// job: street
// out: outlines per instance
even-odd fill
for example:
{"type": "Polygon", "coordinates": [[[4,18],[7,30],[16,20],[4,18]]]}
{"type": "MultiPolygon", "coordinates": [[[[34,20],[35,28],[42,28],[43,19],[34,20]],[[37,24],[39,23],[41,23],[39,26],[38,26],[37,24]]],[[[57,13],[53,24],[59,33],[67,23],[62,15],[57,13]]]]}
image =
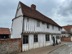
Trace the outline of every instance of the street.
{"type": "Polygon", "coordinates": [[[69,43],[65,43],[65,46],[63,46],[55,50],[50,53],[47,54],[72,54],[72,42],[67,42],[69,43]]]}
{"type": "Polygon", "coordinates": [[[72,54],[72,42],[64,42],[62,45],[50,46],[40,48],[34,49],[24,52],[18,53],[21,54],[72,54]]]}

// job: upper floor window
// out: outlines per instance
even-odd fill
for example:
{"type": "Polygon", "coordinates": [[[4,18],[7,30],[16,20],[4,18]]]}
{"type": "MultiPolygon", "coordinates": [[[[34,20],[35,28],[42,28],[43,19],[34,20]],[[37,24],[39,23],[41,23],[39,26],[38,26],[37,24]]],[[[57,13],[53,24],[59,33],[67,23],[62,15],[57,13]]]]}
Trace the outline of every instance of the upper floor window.
{"type": "Polygon", "coordinates": [[[38,35],[36,33],[34,36],[34,42],[38,42],[38,35]]]}
{"type": "Polygon", "coordinates": [[[60,28],[57,29],[60,31],[60,28]]]}
{"type": "Polygon", "coordinates": [[[49,28],[49,24],[47,24],[47,28],[49,28]]]}
{"type": "Polygon", "coordinates": [[[54,25],[52,25],[52,29],[54,29],[54,25]]]}
{"type": "Polygon", "coordinates": [[[42,24],[45,24],[43,21],[42,24]]]}
{"type": "Polygon", "coordinates": [[[51,40],[49,38],[49,34],[46,34],[45,39],[46,37],[46,41],[47,41],[51,40]]]}
{"type": "Polygon", "coordinates": [[[37,27],[40,27],[40,21],[37,21],[37,27]]]}
{"type": "Polygon", "coordinates": [[[29,22],[29,18],[27,18],[27,22],[29,22]]]}

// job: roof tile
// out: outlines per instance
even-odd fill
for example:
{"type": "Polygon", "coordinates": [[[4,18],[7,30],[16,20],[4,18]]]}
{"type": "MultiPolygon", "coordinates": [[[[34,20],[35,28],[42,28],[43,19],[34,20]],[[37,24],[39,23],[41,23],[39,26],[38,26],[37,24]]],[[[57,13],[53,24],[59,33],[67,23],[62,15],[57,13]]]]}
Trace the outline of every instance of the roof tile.
{"type": "Polygon", "coordinates": [[[0,28],[0,34],[10,34],[10,32],[9,28],[0,28]]]}

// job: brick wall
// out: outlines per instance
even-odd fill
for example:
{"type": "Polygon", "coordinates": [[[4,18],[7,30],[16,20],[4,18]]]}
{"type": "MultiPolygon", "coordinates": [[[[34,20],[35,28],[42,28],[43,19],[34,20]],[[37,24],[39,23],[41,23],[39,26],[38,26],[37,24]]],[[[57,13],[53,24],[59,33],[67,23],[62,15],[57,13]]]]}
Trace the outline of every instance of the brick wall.
{"type": "Polygon", "coordinates": [[[15,39],[1,39],[0,42],[0,54],[16,54],[17,52],[21,52],[21,45],[22,47],[21,43],[21,39],[19,38],[15,39]]]}
{"type": "Polygon", "coordinates": [[[71,37],[63,37],[62,36],[61,41],[67,42],[71,42],[71,37]]]}

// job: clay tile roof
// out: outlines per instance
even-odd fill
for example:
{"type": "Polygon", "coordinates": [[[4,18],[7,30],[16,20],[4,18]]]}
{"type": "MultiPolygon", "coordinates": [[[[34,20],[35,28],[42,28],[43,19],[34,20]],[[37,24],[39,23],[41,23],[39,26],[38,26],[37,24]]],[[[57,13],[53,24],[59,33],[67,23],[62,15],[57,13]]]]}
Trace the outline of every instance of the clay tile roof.
{"type": "Polygon", "coordinates": [[[0,28],[0,34],[10,34],[10,32],[9,28],[0,28]]]}
{"type": "Polygon", "coordinates": [[[71,28],[72,30],[72,25],[66,25],[68,26],[63,26],[64,29],[68,32],[70,32],[71,28]]]}
{"type": "Polygon", "coordinates": [[[21,7],[23,15],[28,17],[36,19],[50,24],[57,26],[61,28],[61,26],[60,26],[51,19],[50,18],[45,16],[41,13],[35,9],[34,11],[31,7],[29,7],[27,6],[21,2],[18,3],[22,6],[21,7]]]}

